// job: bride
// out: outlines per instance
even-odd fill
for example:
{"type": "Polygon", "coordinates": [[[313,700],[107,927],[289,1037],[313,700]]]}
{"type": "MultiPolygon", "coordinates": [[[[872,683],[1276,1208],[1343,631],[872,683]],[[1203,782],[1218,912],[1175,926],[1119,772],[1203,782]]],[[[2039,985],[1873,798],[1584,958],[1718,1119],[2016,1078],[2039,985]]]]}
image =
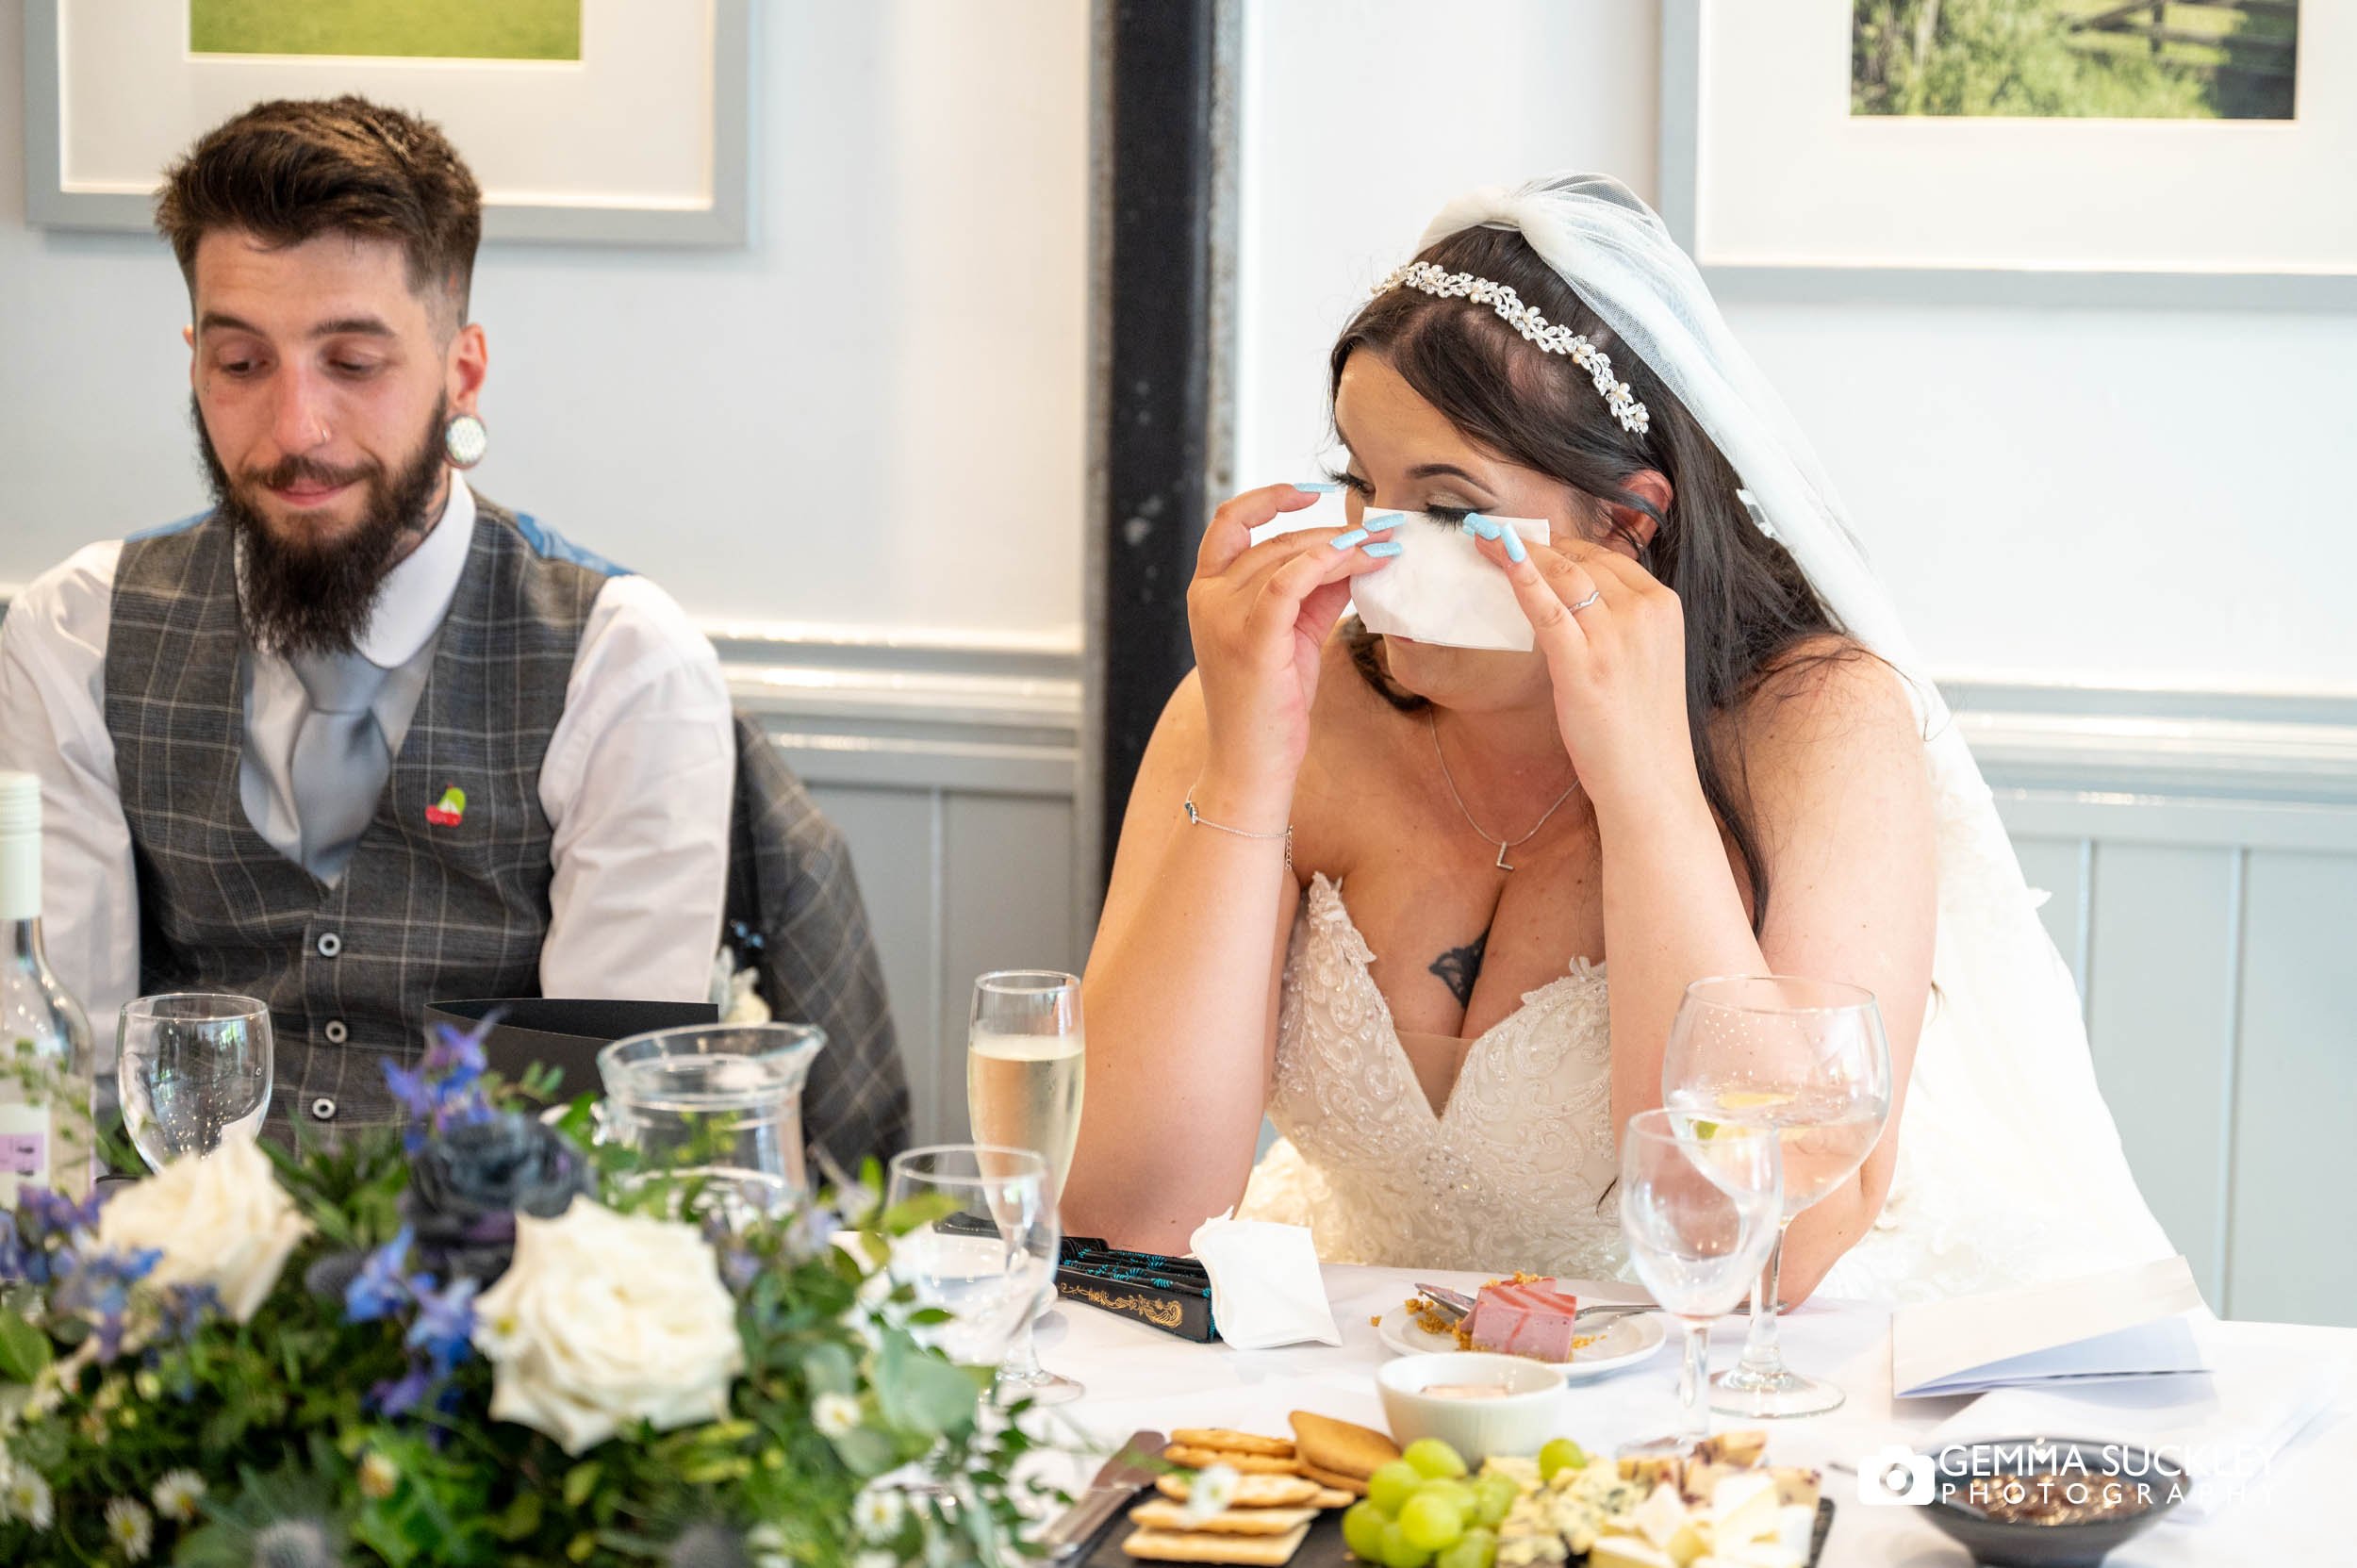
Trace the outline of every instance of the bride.
{"type": "Polygon", "coordinates": [[[1888,1128],[1856,1176],[1796,1220],[1784,1251],[1784,1291],[1924,1298],[2082,1272],[2172,1251],[2136,1191],[2095,1081],[2072,982],[2042,929],[1985,785],[1805,444],[1655,214],[1614,180],[1578,174],[1460,198],[1344,329],[1330,356],[1334,421],[1346,461],[1330,481],[1238,495],[1210,521],[1188,603],[1197,667],[1169,700],[1135,782],[1086,979],[1089,1096],[1063,1208],[1067,1230],[1176,1252],[1199,1222],[1230,1208],[1310,1225],[1327,1260],[1609,1278],[1625,1263],[1611,1199],[1618,1126],[1660,1100],[1664,1041],[1685,986],[1706,975],[1783,972],[1854,982],[1879,997],[1897,1087],[1888,1128]],[[1462,527],[1530,624],[1530,652],[1476,650],[1372,633],[1342,616],[1355,587],[1399,557],[1396,531],[1462,527]],[[1338,484],[1349,525],[1251,536],[1338,484]],[[1497,519],[1546,519],[1550,542],[1525,541],[1497,519]],[[1263,1114],[1284,1135],[1254,1170],[1263,1114]]]}

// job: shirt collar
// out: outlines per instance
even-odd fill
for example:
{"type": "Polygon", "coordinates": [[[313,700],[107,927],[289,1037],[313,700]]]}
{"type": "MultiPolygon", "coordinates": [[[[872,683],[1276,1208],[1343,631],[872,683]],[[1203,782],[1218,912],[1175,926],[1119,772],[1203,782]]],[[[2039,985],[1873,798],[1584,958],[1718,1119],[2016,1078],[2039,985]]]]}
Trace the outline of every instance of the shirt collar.
{"type": "Polygon", "coordinates": [[[386,574],[368,622],[355,639],[355,650],[379,668],[398,668],[416,656],[437,632],[453,597],[468,560],[477,510],[469,487],[453,472],[442,516],[421,542],[386,574]]]}

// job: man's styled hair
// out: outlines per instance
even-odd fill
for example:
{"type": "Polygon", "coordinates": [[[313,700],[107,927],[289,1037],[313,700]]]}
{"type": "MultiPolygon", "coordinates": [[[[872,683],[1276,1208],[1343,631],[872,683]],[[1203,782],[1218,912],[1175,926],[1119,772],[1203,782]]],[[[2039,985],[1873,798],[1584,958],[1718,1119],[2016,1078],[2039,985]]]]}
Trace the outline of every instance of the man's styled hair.
{"type": "Polygon", "coordinates": [[[412,291],[447,290],[464,322],[481,227],[481,194],[473,176],[438,127],[414,116],[349,94],[330,100],[277,100],[260,103],[206,134],[166,175],[156,204],[156,225],[171,243],[191,289],[197,247],[206,232],[241,228],[272,247],[296,245],[329,231],[399,241],[404,250],[412,291]]]}

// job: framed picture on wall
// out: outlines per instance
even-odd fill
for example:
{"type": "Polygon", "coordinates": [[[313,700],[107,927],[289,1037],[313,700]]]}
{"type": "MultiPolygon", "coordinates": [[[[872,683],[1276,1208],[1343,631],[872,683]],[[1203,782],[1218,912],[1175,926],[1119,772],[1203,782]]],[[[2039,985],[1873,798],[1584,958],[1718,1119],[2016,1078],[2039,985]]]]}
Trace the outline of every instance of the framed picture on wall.
{"type": "Polygon", "coordinates": [[[437,121],[464,154],[484,190],[486,237],[509,239],[705,245],[742,245],[749,235],[750,0],[25,0],[27,219],[35,224],[77,228],[145,229],[161,171],[208,129],[258,100],[358,93],[437,121]]]}
{"type": "Polygon", "coordinates": [[[2357,203],[2344,198],[2357,157],[2357,6],[2327,0],[1663,0],[1661,176],[1664,218],[1717,284],[1785,297],[1995,298],[2053,303],[2357,305],[2357,203]]]}

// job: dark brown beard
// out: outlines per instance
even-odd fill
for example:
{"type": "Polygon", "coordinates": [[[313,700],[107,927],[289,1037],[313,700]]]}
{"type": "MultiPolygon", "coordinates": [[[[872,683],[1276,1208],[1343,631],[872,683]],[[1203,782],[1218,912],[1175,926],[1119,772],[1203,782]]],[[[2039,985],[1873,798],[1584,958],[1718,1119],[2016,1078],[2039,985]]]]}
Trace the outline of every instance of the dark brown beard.
{"type": "Polygon", "coordinates": [[[216,453],[192,396],[191,413],[217,514],[229,520],[242,547],[241,602],[244,625],[256,646],[281,654],[350,652],[371,614],[387,571],[432,525],[426,513],[443,469],[442,430],[447,419],[447,400],[439,400],[414,456],[391,478],[381,463],[342,470],[304,457],[288,457],[267,470],[251,471],[233,482],[216,453]],[[247,495],[305,480],[326,484],[361,482],[366,486],[366,503],[357,525],[335,541],[283,536],[270,526],[247,495]]]}

